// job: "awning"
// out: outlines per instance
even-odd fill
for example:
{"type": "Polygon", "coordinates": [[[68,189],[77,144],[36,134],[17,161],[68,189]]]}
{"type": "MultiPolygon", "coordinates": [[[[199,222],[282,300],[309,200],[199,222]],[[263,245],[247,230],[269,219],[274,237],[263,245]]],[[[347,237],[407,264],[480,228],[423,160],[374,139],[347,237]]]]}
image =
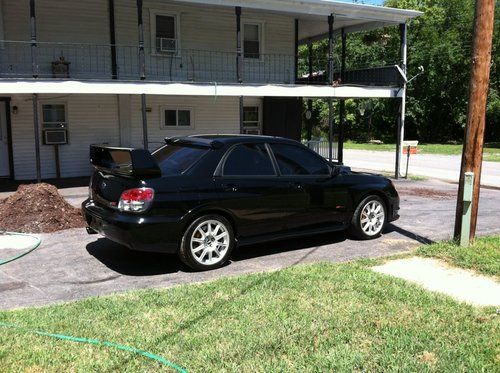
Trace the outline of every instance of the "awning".
{"type": "Polygon", "coordinates": [[[393,98],[402,97],[402,90],[394,87],[375,87],[342,85],[337,87],[322,85],[268,85],[200,83],[129,82],[125,81],[108,82],[78,81],[11,80],[0,81],[0,95],[31,94],[105,94],[141,95],[139,94],[174,96],[232,96],[237,97],[241,96],[248,97],[295,97],[318,98],[393,98]]]}

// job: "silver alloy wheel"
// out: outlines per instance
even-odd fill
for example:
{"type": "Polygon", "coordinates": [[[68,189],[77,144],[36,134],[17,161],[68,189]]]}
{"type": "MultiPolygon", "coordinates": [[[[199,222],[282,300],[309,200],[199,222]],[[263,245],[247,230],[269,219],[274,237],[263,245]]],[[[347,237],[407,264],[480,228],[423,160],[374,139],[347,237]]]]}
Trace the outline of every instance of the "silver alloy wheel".
{"type": "Polygon", "coordinates": [[[200,223],[194,230],[190,239],[190,249],[194,259],[199,263],[203,265],[213,265],[219,263],[224,257],[228,249],[229,249],[230,239],[228,231],[224,224],[217,220],[208,220],[200,223]]]}
{"type": "Polygon", "coordinates": [[[380,201],[375,200],[371,200],[364,206],[361,212],[360,217],[360,226],[364,233],[368,236],[374,236],[380,233],[384,225],[385,221],[385,212],[384,207],[380,201]]]}

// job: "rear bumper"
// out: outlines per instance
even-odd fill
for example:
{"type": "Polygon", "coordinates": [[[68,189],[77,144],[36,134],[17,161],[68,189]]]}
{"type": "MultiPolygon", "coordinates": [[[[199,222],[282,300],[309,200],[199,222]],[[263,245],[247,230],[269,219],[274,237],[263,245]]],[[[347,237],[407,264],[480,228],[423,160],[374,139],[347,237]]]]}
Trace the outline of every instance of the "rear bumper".
{"type": "Polygon", "coordinates": [[[99,206],[89,199],[82,203],[82,212],[88,226],[87,232],[91,233],[96,232],[115,242],[134,250],[149,252],[176,253],[179,247],[181,236],[181,222],[174,219],[153,216],[137,215],[123,213],[99,206]]]}

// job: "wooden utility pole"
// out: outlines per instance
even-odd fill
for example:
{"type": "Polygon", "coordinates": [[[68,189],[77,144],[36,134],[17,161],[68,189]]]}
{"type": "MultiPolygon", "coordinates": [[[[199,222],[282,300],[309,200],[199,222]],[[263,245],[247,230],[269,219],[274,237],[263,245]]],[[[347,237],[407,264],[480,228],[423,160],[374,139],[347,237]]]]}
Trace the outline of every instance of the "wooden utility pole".
{"type": "Polygon", "coordinates": [[[462,226],[464,180],[465,182],[465,172],[474,172],[473,197],[471,215],[470,237],[471,243],[475,237],[480,190],[481,172],[484,139],[486,108],[488,94],[491,58],[494,18],[495,0],[476,0],[474,27],[472,64],[469,91],[468,116],[463,151],[458,195],[454,236],[457,241],[460,237],[462,230],[467,228],[462,226]]]}

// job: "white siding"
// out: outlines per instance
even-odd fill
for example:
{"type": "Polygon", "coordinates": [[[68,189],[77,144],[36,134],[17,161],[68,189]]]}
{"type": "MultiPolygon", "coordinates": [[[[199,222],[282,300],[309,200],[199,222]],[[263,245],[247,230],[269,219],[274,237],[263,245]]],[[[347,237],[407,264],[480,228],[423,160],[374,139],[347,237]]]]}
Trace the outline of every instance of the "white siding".
{"type": "MultiPolygon", "coordinates": [[[[89,175],[91,171],[88,157],[89,145],[93,143],[109,142],[111,144],[119,144],[118,112],[117,97],[104,95],[94,96],[74,95],[60,97],[41,95],[39,102],[39,112],[43,103],[65,103],[67,107],[69,144],[60,146],[61,177],[71,177],[89,175]]],[[[14,163],[16,179],[32,179],[36,177],[36,169],[35,162],[32,101],[30,96],[22,96],[12,97],[11,107],[18,106],[18,113],[11,116],[13,137],[14,163]]],[[[56,176],[54,150],[53,146],[41,145],[42,178],[52,178],[56,176]]]]}
{"type": "MultiPolygon", "coordinates": [[[[239,102],[237,97],[221,97],[217,98],[205,97],[180,97],[158,96],[147,96],[147,108],[152,110],[147,113],[148,125],[148,138],[151,150],[163,143],[163,139],[168,136],[179,136],[195,134],[220,133],[239,133],[239,102]],[[161,107],[165,106],[174,108],[178,107],[182,108],[187,107],[193,108],[194,112],[194,127],[183,129],[167,129],[161,127],[160,112],[161,107]]],[[[139,96],[133,96],[131,108],[132,128],[132,145],[138,147],[142,146],[142,124],[141,101],[139,96]]]]}
{"type": "MultiPolygon", "coordinates": [[[[39,100],[39,113],[43,103],[65,103],[67,107],[69,144],[60,146],[61,177],[72,177],[89,175],[91,171],[88,152],[90,144],[107,142],[112,145],[119,145],[120,139],[118,97],[113,95],[80,95],[56,96],[40,95],[39,100]]],[[[165,137],[169,136],[208,133],[239,133],[239,110],[238,97],[228,97],[213,98],[205,97],[183,97],[147,96],[147,107],[152,110],[148,113],[148,132],[151,149],[161,145],[165,137]],[[160,110],[161,106],[176,107],[193,107],[195,116],[193,129],[162,129],[160,123],[160,110]]],[[[18,106],[18,113],[12,115],[12,122],[14,153],[14,163],[16,179],[32,179],[36,177],[33,125],[33,117],[31,95],[13,96],[11,106],[18,106]]],[[[132,146],[142,147],[142,120],[140,96],[131,96],[130,118],[132,137],[132,146]]],[[[54,151],[53,146],[41,145],[42,178],[52,178],[56,177],[54,151]]],[[[41,114],[40,116],[40,133],[41,131],[41,114]]]]}

